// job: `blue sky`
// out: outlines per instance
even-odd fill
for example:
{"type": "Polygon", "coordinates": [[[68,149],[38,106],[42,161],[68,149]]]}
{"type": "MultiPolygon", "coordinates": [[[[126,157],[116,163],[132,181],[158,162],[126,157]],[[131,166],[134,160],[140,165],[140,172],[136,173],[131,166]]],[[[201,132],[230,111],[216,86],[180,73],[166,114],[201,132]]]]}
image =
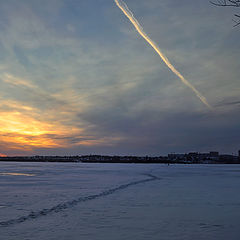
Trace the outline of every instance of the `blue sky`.
{"type": "Polygon", "coordinates": [[[214,110],[209,110],[166,66],[150,46],[142,39],[128,20],[112,0],[93,0],[89,1],[63,0],[40,1],[34,0],[10,1],[0,1],[0,120],[0,153],[8,155],[95,154],[111,154],[158,155],[170,152],[205,151],[216,150],[221,152],[234,153],[239,149],[240,135],[239,112],[240,100],[239,28],[233,28],[232,18],[237,9],[214,7],[208,1],[172,0],[129,0],[125,1],[146,32],[159,46],[164,53],[189,82],[195,86],[207,99],[214,110]]]}

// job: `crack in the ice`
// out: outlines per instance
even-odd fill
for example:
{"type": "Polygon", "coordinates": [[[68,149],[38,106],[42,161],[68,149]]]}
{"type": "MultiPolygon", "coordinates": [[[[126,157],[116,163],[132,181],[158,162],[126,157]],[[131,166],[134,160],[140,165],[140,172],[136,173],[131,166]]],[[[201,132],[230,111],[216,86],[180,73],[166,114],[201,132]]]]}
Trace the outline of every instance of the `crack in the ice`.
{"type": "Polygon", "coordinates": [[[131,186],[139,184],[157,180],[161,179],[151,174],[143,174],[151,178],[149,178],[137,181],[130,182],[126,184],[123,184],[117,187],[110,189],[104,191],[100,193],[87,196],[76,199],[62,203],[59,204],[51,208],[41,209],[43,210],[37,211],[32,211],[29,215],[23,216],[18,218],[0,222],[0,226],[4,227],[24,222],[28,220],[35,219],[39,217],[47,215],[54,212],[56,213],[72,207],[80,203],[92,200],[103,197],[109,195],[110,195],[116,192],[127,188],[131,186]]]}

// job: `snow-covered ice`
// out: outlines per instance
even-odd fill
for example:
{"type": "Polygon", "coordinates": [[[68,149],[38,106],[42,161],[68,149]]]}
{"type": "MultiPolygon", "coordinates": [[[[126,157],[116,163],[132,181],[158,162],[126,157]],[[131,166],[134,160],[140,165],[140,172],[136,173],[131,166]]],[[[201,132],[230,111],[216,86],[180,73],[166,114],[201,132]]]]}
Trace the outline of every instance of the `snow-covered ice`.
{"type": "Polygon", "coordinates": [[[26,163],[0,162],[0,240],[19,240],[36,239],[63,240],[67,239],[100,240],[141,239],[157,240],[220,239],[239,240],[240,236],[239,222],[240,216],[240,165],[193,165],[137,164],[56,163],[26,163]]]}

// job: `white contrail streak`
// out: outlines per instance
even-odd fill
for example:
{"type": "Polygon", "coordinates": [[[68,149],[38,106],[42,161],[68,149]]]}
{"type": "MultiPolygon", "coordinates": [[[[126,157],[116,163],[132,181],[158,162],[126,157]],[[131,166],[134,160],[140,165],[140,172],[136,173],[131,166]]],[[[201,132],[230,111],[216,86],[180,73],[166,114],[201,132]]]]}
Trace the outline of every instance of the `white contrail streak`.
{"type": "Polygon", "coordinates": [[[206,99],[191,83],[187,81],[177,69],[172,65],[168,59],[162,52],[156,43],[150,39],[150,37],[145,33],[143,29],[139,23],[135,18],[133,14],[129,9],[125,2],[117,0],[114,0],[116,4],[120,9],[127,17],[134,26],[138,32],[150,45],[158,54],[164,62],[169,68],[172,72],[176,74],[184,84],[190,88],[196,95],[207,107],[211,109],[212,108],[208,103],[206,99]]]}

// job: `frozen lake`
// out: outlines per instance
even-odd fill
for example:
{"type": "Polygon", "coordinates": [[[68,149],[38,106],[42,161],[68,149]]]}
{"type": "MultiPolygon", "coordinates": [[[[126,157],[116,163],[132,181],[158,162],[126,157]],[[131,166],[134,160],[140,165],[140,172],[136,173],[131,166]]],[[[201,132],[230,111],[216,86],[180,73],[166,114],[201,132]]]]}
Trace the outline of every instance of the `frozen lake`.
{"type": "Polygon", "coordinates": [[[240,165],[178,165],[150,164],[146,165],[136,164],[54,163],[24,163],[0,162],[0,240],[41,240],[45,239],[52,240],[124,240],[128,239],[141,240],[190,240],[195,239],[240,240],[239,222],[240,218],[240,165]]]}

